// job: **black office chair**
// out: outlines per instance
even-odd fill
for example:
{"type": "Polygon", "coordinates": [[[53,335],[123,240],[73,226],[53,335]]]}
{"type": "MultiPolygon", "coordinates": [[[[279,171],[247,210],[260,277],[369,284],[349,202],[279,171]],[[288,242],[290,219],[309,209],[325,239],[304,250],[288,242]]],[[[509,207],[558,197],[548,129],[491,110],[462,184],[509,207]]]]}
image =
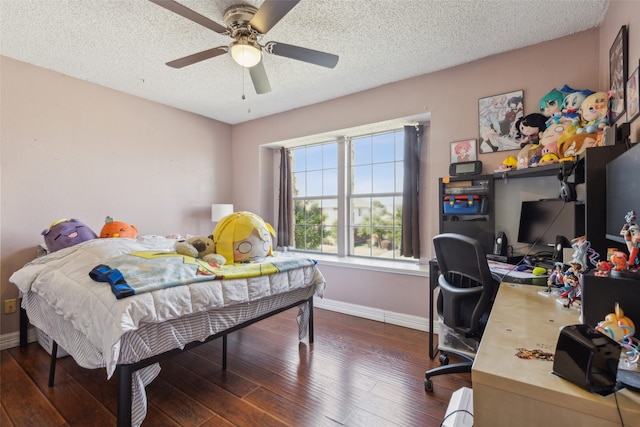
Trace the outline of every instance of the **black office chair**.
{"type": "MultiPolygon", "coordinates": [[[[480,341],[500,282],[493,279],[487,261],[485,251],[478,240],[458,234],[446,233],[438,235],[433,238],[438,266],[440,271],[437,310],[442,322],[460,337],[480,341]]],[[[433,391],[432,376],[454,373],[470,373],[474,356],[453,350],[440,350],[440,362],[444,365],[425,372],[425,391],[433,391]],[[464,360],[459,363],[449,364],[448,354],[464,360]]]]}

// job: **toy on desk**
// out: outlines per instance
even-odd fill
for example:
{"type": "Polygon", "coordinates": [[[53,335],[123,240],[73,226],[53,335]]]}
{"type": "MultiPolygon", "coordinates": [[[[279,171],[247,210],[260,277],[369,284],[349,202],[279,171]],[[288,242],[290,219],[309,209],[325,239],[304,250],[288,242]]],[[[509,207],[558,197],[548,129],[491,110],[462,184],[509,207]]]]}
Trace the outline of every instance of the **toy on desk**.
{"type": "Polygon", "coordinates": [[[602,277],[606,277],[610,274],[609,273],[613,267],[612,263],[609,261],[598,261],[596,265],[596,270],[594,273],[594,275],[602,277]]]}
{"type": "Polygon", "coordinates": [[[625,215],[625,222],[619,234],[624,237],[629,252],[629,256],[627,260],[628,269],[633,270],[637,270],[640,259],[638,259],[638,252],[640,248],[640,229],[636,222],[636,213],[632,210],[625,215]]]}
{"type": "Polygon", "coordinates": [[[633,337],[635,333],[635,325],[632,319],[626,316],[618,303],[615,303],[615,313],[609,313],[603,321],[599,322],[595,329],[607,335],[614,340],[620,343],[625,350],[626,358],[624,362],[630,368],[637,363],[640,358],[640,349],[638,345],[638,340],[633,337]]]}
{"type": "Polygon", "coordinates": [[[563,263],[556,262],[552,271],[547,280],[547,287],[544,292],[551,292],[553,288],[559,288],[563,287],[563,278],[564,274],[563,263]]]}
{"type": "Polygon", "coordinates": [[[581,264],[574,262],[571,267],[564,272],[562,282],[564,286],[560,289],[560,293],[558,299],[566,308],[570,308],[581,295],[582,278],[583,268],[581,264]]]}

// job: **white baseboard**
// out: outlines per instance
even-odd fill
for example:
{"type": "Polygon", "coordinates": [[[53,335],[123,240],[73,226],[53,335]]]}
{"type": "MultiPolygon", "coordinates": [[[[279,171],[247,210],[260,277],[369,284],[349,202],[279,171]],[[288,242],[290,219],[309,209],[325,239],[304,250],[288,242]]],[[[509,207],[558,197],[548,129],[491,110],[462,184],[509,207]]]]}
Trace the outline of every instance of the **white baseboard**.
{"type": "Polygon", "coordinates": [[[399,313],[338,301],[318,298],[314,297],[314,307],[342,313],[368,319],[396,325],[418,330],[428,332],[429,328],[429,320],[423,317],[399,313]]]}
{"type": "MultiPolygon", "coordinates": [[[[328,310],[395,325],[401,326],[426,332],[429,330],[429,320],[423,317],[387,311],[375,308],[338,301],[318,298],[314,297],[314,307],[328,310]]],[[[13,332],[4,335],[0,335],[0,350],[4,350],[10,348],[19,346],[19,332],[13,332]]],[[[28,343],[37,341],[36,333],[34,328],[29,328],[28,333],[28,343]]]]}
{"type": "MultiPolygon", "coordinates": [[[[13,332],[6,334],[0,335],[0,350],[5,350],[11,348],[20,346],[20,339],[19,332],[13,332]]],[[[28,328],[27,339],[29,343],[37,341],[36,333],[34,328],[28,328]]]]}

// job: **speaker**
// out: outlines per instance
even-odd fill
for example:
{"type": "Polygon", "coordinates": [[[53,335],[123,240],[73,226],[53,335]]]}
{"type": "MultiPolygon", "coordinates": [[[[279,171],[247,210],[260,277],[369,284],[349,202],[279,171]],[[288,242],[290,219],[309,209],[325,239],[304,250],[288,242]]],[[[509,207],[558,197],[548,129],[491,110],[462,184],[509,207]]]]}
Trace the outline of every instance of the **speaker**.
{"type": "Polygon", "coordinates": [[[503,232],[498,232],[495,238],[494,243],[494,247],[493,254],[497,255],[506,256],[507,254],[507,246],[508,244],[506,234],[503,232]]]}
{"type": "Polygon", "coordinates": [[[570,243],[567,238],[561,235],[557,235],[555,241],[552,258],[554,263],[557,262],[563,262],[563,248],[570,247],[570,243]]]}
{"type": "Polygon", "coordinates": [[[563,326],[557,343],[552,372],[557,375],[591,392],[606,395],[615,390],[621,346],[608,336],[585,324],[563,326]]]}

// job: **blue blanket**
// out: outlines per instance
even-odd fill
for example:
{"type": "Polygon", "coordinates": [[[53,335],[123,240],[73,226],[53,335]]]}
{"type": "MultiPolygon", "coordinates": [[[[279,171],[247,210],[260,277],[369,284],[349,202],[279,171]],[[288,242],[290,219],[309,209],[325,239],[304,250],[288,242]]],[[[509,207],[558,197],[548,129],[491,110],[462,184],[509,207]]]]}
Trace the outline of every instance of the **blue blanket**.
{"type": "Polygon", "coordinates": [[[220,266],[190,256],[167,252],[141,251],[127,254],[109,259],[92,269],[89,275],[95,281],[108,283],[117,299],[160,289],[206,281],[255,277],[315,265],[316,260],[288,256],[284,257],[268,257],[260,261],[254,261],[246,263],[237,263],[220,266]]]}

